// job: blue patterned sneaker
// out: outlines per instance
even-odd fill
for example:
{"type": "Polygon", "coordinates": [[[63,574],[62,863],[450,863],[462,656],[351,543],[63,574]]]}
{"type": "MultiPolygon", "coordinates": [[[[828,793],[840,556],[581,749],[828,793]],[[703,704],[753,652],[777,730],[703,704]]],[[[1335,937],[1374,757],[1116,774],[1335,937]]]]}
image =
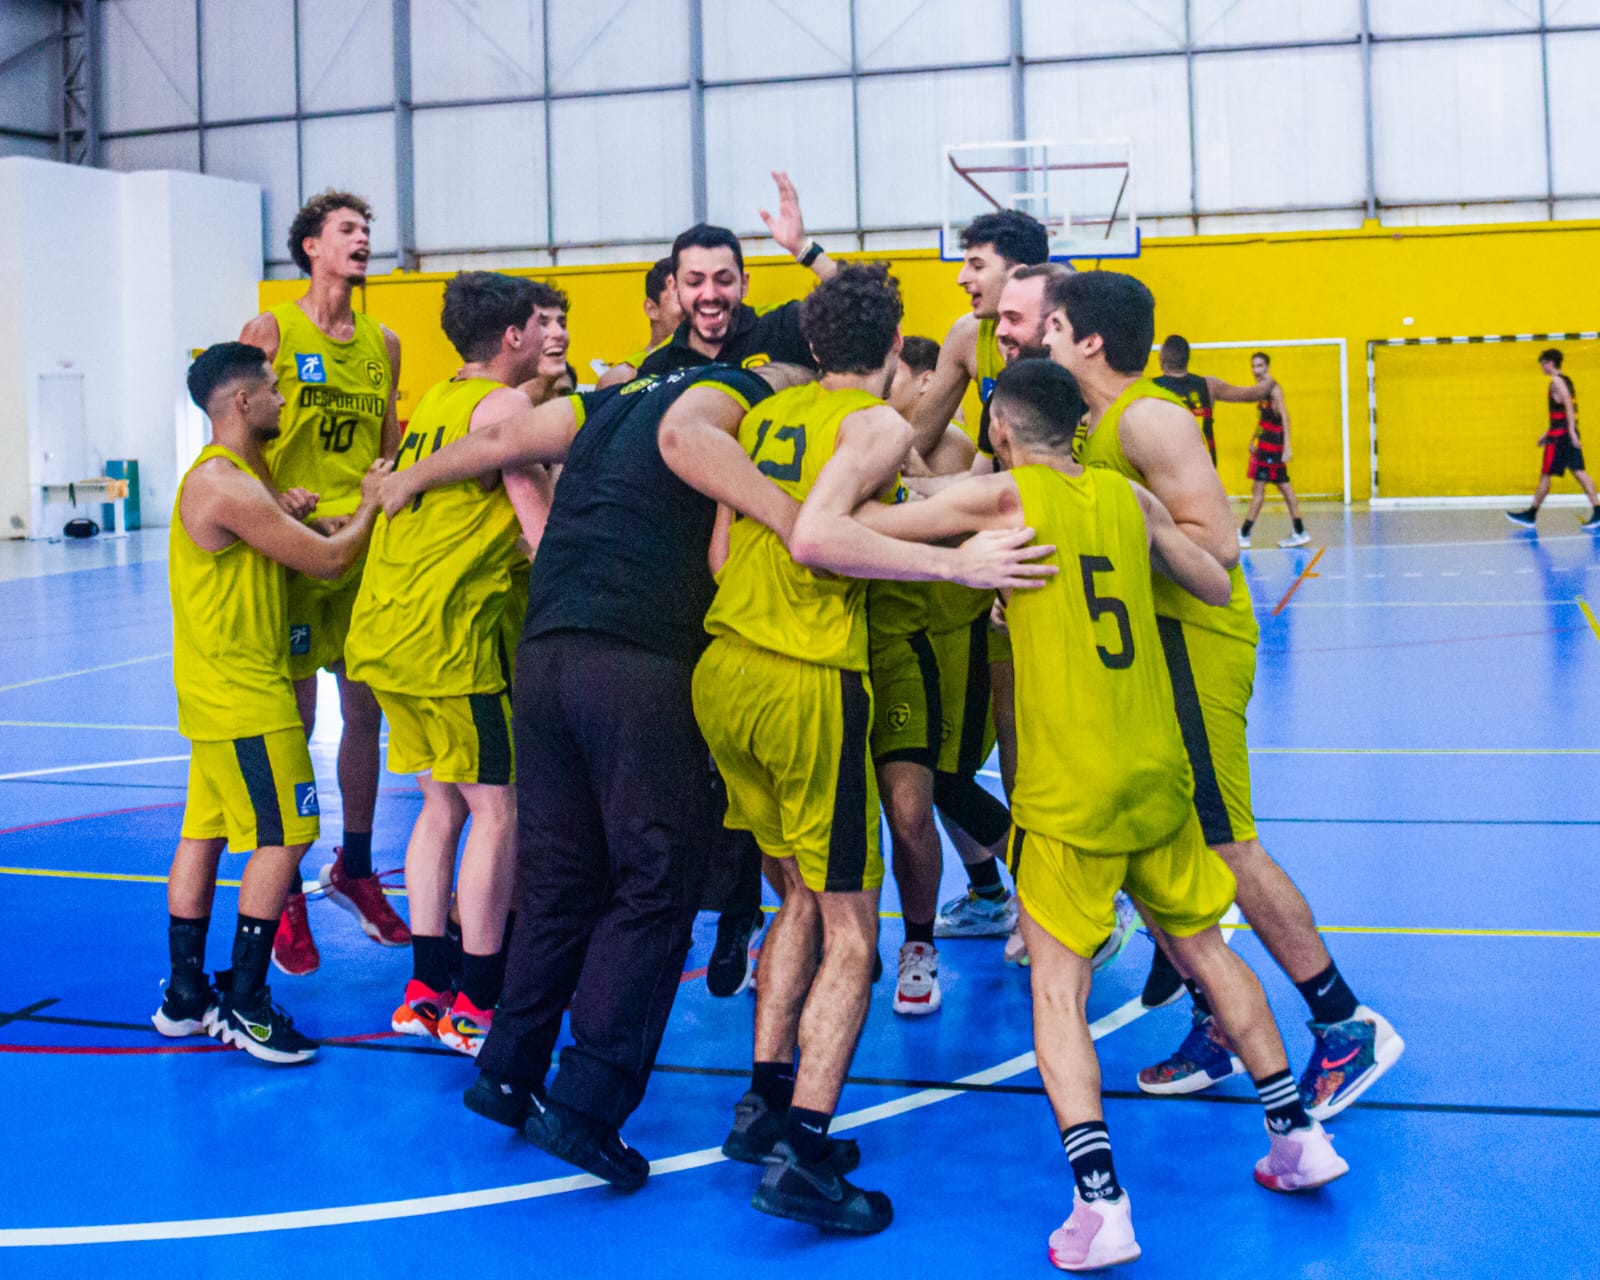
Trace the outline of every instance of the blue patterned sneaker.
{"type": "Polygon", "coordinates": [[[933,931],[936,938],[959,937],[1006,937],[1016,925],[1017,905],[1015,897],[1009,892],[999,900],[985,899],[969,888],[965,894],[941,905],[935,918],[933,931]]]}
{"type": "Polygon", "coordinates": [[[1200,1091],[1245,1069],[1241,1060],[1231,1053],[1220,1027],[1212,1016],[1194,1011],[1192,1029],[1173,1056],[1139,1072],[1137,1082],[1140,1091],[1151,1094],[1186,1094],[1200,1091]]]}
{"type": "Polygon", "coordinates": [[[1312,1055],[1298,1085],[1307,1112],[1316,1120],[1327,1120],[1349,1106],[1403,1055],[1404,1041],[1382,1016],[1363,1004],[1349,1020],[1331,1024],[1308,1023],[1315,1038],[1312,1055]]]}
{"type": "Polygon", "coordinates": [[[1117,958],[1134,932],[1138,922],[1135,909],[1130,898],[1125,893],[1118,891],[1114,901],[1116,920],[1112,933],[1092,958],[1092,971],[1097,973],[1110,966],[1117,958]]]}

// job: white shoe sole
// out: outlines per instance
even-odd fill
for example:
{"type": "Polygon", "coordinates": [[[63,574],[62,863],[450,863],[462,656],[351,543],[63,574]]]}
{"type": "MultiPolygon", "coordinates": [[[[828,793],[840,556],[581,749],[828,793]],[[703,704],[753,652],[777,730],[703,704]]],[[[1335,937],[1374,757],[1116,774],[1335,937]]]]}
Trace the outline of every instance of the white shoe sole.
{"type": "Polygon", "coordinates": [[[271,958],[273,967],[280,972],[290,977],[304,977],[316,972],[320,967],[320,962],[309,969],[302,972],[293,971],[288,968],[279,960],[274,950],[271,958]]]}
{"type": "Polygon", "coordinates": [[[216,1008],[212,1007],[199,1019],[172,1020],[166,1017],[159,1008],[151,1019],[156,1030],[162,1035],[169,1038],[179,1038],[210,1034],[209,1025],[214,1018],[216,1008]]]}
{"type": "Polygon", "coordinates": [[[211,1034],[223,1044],[238,1048],[256,1059],[276,1065],[296,1065],[312,1061],[316,1058],[318,1052],[314,1049],[299,1053],[290,1053],[272,1049],[259,1043],[249,1036],[231,1028],[219,1020],[214,1020],[211,1034]]]}
{"type": "Polygon", "coordinates": [[[1390,1035],[1375,1049],[1375,1063],[1342,1096],[1317,1108],[1308,1108],[1308,1113],[1314,1120],[1324,1121],[1336,1116],[1355,1102],[1399,1060],[1405,1049],[1405,1041],[1385,1023],[1390,1035]]]}
{"type": "Polygon", "coordinates": [[[1296,1182],[1293,1186],[1278,1185],[1270,1181],[1257,1169],[1254,1173],[1257,1184],[1268,1190],[1281,1194],[1298,1194],[1316,1190],[1329,1184],[1346,1175],[1349,1171],[1348,1163],[1330,1148],[1328,1153],[1333,1157],[1324,1163],[1323,1167],[1304,1182],[1296,1182]]]}
{"type": "Polygon", "coordinates": [[[921,1001],[910,1000],[904,1001],[897,991],[893,1004],[893,1012],[906,1016],[924,1016],[938,1012],[942,1005],[942,992],[936,985],[927,1000],[921,1001]]]}
{"type": "Polygon", "coordinates": [[[384,939],[376,926],[366,918],[354,901],[334,888],[331,879],[332,864],[328,864],[319,872],[317,883],[327,899],[354,917],[363,933],[372,940],[382,945],[392,947],[401,947],[410,946],[410,942],[391,942],[384,939]]]}
{"type": "Polygon", "coordinates": [[[1093,1254],[1080,1263],[1066,1263],[1058,1260],[1053,1251],[1049,1252],[1050,1262],[1058,1269],[1074,1273],[1094,1271],[1138,1260],[1141,1256],[1141,1248],[1136,1242],[1121,1251],[1109,1256],[1097,1256],[1093,1254]]]}
{"type": "Polygon", "coordinates": [[[1181,1079],[1161,1084],[1148,1084],[1141,1079],[1136,1081],[1140,1092],[1159,1096],[1197,1093],[1209,1088],[1232,1076],[1245,1073],[1245,1066],[1237,1056],[1230,1056],[1230,1064],[1232,1069],[1227,1077],[1214,1078],[1204,1072],[1197,1072],[1181,1079]]]}

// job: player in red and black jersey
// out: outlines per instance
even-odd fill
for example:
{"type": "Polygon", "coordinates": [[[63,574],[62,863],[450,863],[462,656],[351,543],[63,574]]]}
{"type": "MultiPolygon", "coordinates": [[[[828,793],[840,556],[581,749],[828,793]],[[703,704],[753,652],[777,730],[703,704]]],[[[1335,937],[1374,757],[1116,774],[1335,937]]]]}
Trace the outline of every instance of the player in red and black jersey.
{"type": "Polygon", "coordinates": [[[1214,401],[1243,403],[1261,401],[1269,396],[1273,385],[1269,377],[1249,387],[1236,386],[1213,376],[1193,374],[1189,371],[1190,345],[1181,335],[1171,335],[1163,342],[1159,355],[1161,375],[1154,379],[1157,385],[1180,397],[1193,413],[1202,431],[1213,465],[1217,462],[1213,418],[1214,401]]]}
{"type": "MultiPolygon", "coordinates": [[[[1251,500],[1246,518],[1240,529],[1239,542],[1243,549],[1251,546],[1251,531],[1263,505],[1266,485],[1271,484],[1278,489],[1288,508],[1293,524],[1293,534],[1277,543],[1282,548],[1306,545],[1311,540],[1305,530],[1287,468],[1292,455],[1289,436],[1290,424],[1283,389],[1273,380],[1269,395],[1259,403],[1260,415],[1256,432],[1251,444],[1248,475],[1253,484],[1251,500]]],[[[1271,357],[1260,351],[1251,356],[1252,371],[1259,382],[1267,379],[1271,357]]]]}
{"type": "Polygon", "coordinates": [[[1577,408],[1574,383],[1562,372],[1563,352],[1552,347],[1539,354],[1540,368],[1550,379],[1548,393],[1549,427],[1539,440],[1542,456],[1540,477],[1529,509],[1505,513],[1509,521],[1525,527],[1534,527],[1538,512],[1548,494],[1552,478],[1571,472],[1592,505],[1590,515],[1583,523],[1584,528],[1600,529],[1600,504],[1595,485],[1586,471],[1577,422],[1577,408]]]}

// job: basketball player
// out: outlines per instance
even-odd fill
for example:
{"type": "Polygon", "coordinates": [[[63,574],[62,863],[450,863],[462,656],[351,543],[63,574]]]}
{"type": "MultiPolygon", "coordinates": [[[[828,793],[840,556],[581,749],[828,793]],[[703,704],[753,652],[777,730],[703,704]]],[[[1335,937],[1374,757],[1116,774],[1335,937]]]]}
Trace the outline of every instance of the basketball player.
{"type": "Polygon", "coordinates": [[[1161,375],[1152,380],[1159,386],[1175,395],[1185,403],[1200,425],[1213,466],[1217,459],[1214,435],[1213,406],[1216,401],[1257,402],[1270,398],[1272,384],[1269,379],[1250,387],[1239,387],[1211,376],[1193,374],[1189,371],[1190,345],[1183,336],[1173,334],[1164,340],[1159,353],[1161,375]]]}
{"type": "MultiPolygon", "coordinates": [[[[1259,422],[1251,445],[1248,475],[1252,482],[1252,496],[1246,517],[1239,531],[1238,541],[1241,548],[1248,549],[1251,545],[1251,531],[1263,505],[1266,485],[1275,485],[1286,504],[1292,519],[1293,530],[1290,536],[1277,542],[1279,547],[1288,548],[1306,545],[1310,539],[1304,528],[1297,500],[1287,470],[1292,457],[1289,416],[1282,387],[1273,380],[1270,392],[1259,404],[1259,422]]],[[[1251,358],[1252,371],[1259,383],[1267,381],[1271,357],[1258,351],[1251,358]]]]}
{"type": "Polygon", "coordinates": [[[519,792],[516,909],[504,992],[478,1059],[480,1078],[464,1099],[471,1110],[521,1131],[534,1144],[624,1190],[636,1190],[648,1178],[649,1164],[618,1132],[642,1099],[680,979],[715,830],[708,751],[694,718],[690,690],[694,662],[707,642],[703,618],[715,588],[708,559],[719,500],[786,533],[798,505],[758,472],[735,438],[748,408],[805,374],[791,366],[765,366],[760,374],[710,365],[554,402],[466,437],[398,473],[385,496],[395,513],[426,489],[515,465],[561,462],[565,468],[533,573],[513,695],[519,792]],[[548,1091],[545,1082],[565,1008],[570,1003],[573,1040],[548,1091]]]}
{"type": "Polygon", "coordinates": [[[194,361],[187,376],[190,395],[211,420],[212,436],[179,485],[171,522],[169,580],[174,626],[174,670],[181,732],[192,744],[183,828],[168,879],[170,978],[153,1023],[163,1036],[211,1035],[268,1063],[309,1062],[317,1047],[271,999],[266,977],[274,932],[302,853],[320,834],[315,780],[288,670],[285,567],[320,580],[336,580],[355,563],[367,544],[377,510],[377,487],[389,464],[375,461],[360,481],[360,501],[338,532],[324,538],[285,512],[269,482],[263,447],[278,435],[284,402],[267,355],[258,347],[232,342],[211,346],[194,361]],[[215,990],[204,975],[205,948],[220,855],[227,846],[252,853],[242,875],[231,971],[216,974],[215,990]]]}
{"type": "MultiPolygon", "coordinates": [[[[519,512],[498,470],[432,491],[375,530],[345,646],[349,676],[374,690],[389,724],[388,768],[416,776],[424,800],[406,848],[406,882],[413,936],[413,974],[391,1022],[397,1032],[431,1038],[475,1057],[491,1023],[504,975],[504,940],[513,866],[516,815],[509,696],[500,640],[518,569],[519,512]],[[456,896],[462,934],[461,983],[452,995],[446,927],[462,829],[471,816],[456,896]]],[[[533,408],[521,385],[548,361],[549,287],[528,279],[487,272],[459,273],[445,288],[440,324],[464,362],[456,377],[432,387],[416,405],[399,452],[399,473],[458,439],[533,408]]],[[[549,507],[539,502],[529,543],[537,539],[549,507]]]]}
{"type": "Polygon", "coordinates": [[[878,847],[878,795],[869,760],[870,694],[863,571],[874,577],[959,580],[980,588],[1032,582],[1027,533],[953,548],[918,547],[872,536],[849,518],[850,510],[876,493],[893,494],[910,442],[910,429],[883,401],[894,375],[901,311],[898,289],[883,266],[851,265],[820,285],[800,305],[804,333],[822,373],[821,383],[780,392],[744,418],[739,438],[760,471],[803,504],[787,546],[768,527],[735,521],[706,627],[714,638],[694,671],[694,708],[728,792],[727,826],[749,830],[784,872],[783,902],[765,940],[759,974],[751,1090],[739,1101],[724,1153],[745,1161],[771,1157],[752,1204],[765,1212],[848,1232],[879,1232],[893,1221],[889,1199],[844,1181],[860,1155],[853,1144],[832,1143],[827,1133],[867,1009],[883,862],[878,847]],[[807,518],[813,496],[831,513],[807,518]]]}
{"type": "Polygon", "coordinates": [[[1600,505],[1595,486],[1586,470],[1577,424],[1577,409],[1574,383],[1562,372],[1563,354],[1560,349],[1550,348],[1542,352],[1539,358],[1541,371],[1549,378],[1548,397],[1549,427],[1538,443],[1543,449],[1540,478],[1529,508],[1522,511],[1506,513],[1508,520],[1525,527],[1534,528],[1538,512],[1548,494],[1552,477],[1561,476],[1570,470],[1591,503],[1591,514],[1582,522],[1585,529],[1600,529],[1600,505]]]}
{"type": "MultiPolygon", "coordinates": [[[[1090,409],[1080,433],[1078,459],[1089,467],[1106,467],[1152,489],[1184,533],[1231,571],[1232,597],[1226,608],[1206,607],[1157,578],[1154,598],[1160,639],[1195,780],[1194,802],[1206,840],[1237,878],[1237,905],[1308,1004],[1315,1045],[1299,1086],[1309,1113],[1323,1121],[1349,1105],[1398,1059],[1405,1046],[1386,1019],[1358,1001],[1327,952],[1304,897],[1258,841],[1251,803],[1246,718],[1254,677],[1258,630],[1238,554],[1227,498],[1188,411],[1176,398],[1142,376],[1154,332],[1154,300],[1146,286],[1132,276],[1096,270],[1052,282],[1047,297],[1050,358],[1073,373],[1090,409]]],[[[1194,1028],[1174,1056],[1140,1073],[1139,1088],[1150,1093],[1194,1093],[1242,1069],[1191,974],[1194,1028]]]]}
{"type": "MultiPolygon", "coordinates": [[[[655,375],[714,362],[749,368],[768,361],[811,366],[811,356],[799,329],[798,301],[767,308],[754,308],[743,303],[749,284],[739,240],[729,229],[701,223],[677,236],[670,257],[673,288],[683,319],[668,339],[657,346],[636,368],[625,362],[606,373],[605,385],[628,381],[637,372],[655,375]]],[[[816,241],[806,236],[796,190],[784,172],[773,172],[781,196],[778,216],[759,211],[773,239],[822,281],[831,277],[837,266],[816,241]]]]}
{"type": "MultiPolygon", "coordinates": [[[[313,197],[297,214],[287,234],[290,256],[311,279],[301,299],[277,305],[248,322],[240,338],[267,351],[286,399],[281,434],[265,451],[273,482],[282,491],[298,487],[318,496],[314,516],[330,530],[359,506],[361,478],[376,458],[393,458],[399,443],[396,398],[400,368],[400,343],[392,332],[352,307],[352,293],[365,281],[370,252],[370,206],[359,196],[329,189],[313,197]]],[[[371,691],[348,678],[343,669],[343,646],[362,569],[359,560],[340,580],[327,584],[298,574],[289,577],[289,666],[306,735],[315,722],[318,670],[331,669],[337,676],[342,722],[337,768],[344,822],[343,841],[318,877],[330,899],[356,916],[364,933],[386,946],[408,945],[410,931],[387,903],[371,865],[371,837],[378,782],[381,714],[371,691]]],[[[305,898],[297,887],[288,897],[273,946],[273,962],[285,974],[313,973],[321,961],[307,919],[305,898]]]]}
{"type": "Polygon", "coordinates": [[[664,256],[647,271],[645,279],[645,297],[643,307],[649,326],[649,338],[645,346],[609,367],[599,380],[598,390],[629,380],[646,357],[669,338],[681,323],[683,316],[672,281],[672,259],[664,256]]]}
{"type": "Polygon", "coordinates": [[[1198,975],[1251,1071],[1263,1107],[1271,1148],[1255,1165],[1256,1181],[1277,1191],[1312,1190],[1349,1170],[1301,1102],[1263,990],[1246,964],[1226,946],[1218,926],[1233,898],[1235,880],[1203,838],[1192,801],[1193,778],[1172,708],[1173,694],[1153,605],[1152,576],[1213,606],[1227,605],[1230,574],[1181,532],[1152,494],[1106,468],[1084,469],[1073,458],[1074,432],[1086,406],[1070,373],[1046,360],[1013,363],[999,376],[991,400],[991,435],[1002,472],[954,486],[926,502],[860,513],[864,524],[900,535],[932,539],[1025,526],[1049,543],[1061,574],[1038,591],[1013,593],[1007,613],[1017,668],[1019,755],[1010,858],[1032,961],[1035,1045],[1043,1080],[1075,1179],[1072,1214],[1049,1238],[1050,1261],[1065,1271],[1098,1269],[1139,1258],[1127,1194],[1118,1182],[1102,1107],[1100,1072],[1086,1017],[1094,953],[1115,926],[1114,896],[1124,883],[1152,909],[1189,971],[1198,975]]]}

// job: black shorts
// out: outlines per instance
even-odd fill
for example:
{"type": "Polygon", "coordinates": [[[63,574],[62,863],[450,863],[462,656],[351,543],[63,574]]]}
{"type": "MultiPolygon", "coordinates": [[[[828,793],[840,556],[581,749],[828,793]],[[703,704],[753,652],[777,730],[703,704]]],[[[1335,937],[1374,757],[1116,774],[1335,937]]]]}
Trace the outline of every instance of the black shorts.
{"type": "Polygon", "coordinates": [[[1570,471],[1577,472],[1586,470],[1582,449],[1572,444],[1570,436],[1564,433],[1553,439],[1547,439],[1543,447],[1541,476],[1559,477],[1570,471]]]}

